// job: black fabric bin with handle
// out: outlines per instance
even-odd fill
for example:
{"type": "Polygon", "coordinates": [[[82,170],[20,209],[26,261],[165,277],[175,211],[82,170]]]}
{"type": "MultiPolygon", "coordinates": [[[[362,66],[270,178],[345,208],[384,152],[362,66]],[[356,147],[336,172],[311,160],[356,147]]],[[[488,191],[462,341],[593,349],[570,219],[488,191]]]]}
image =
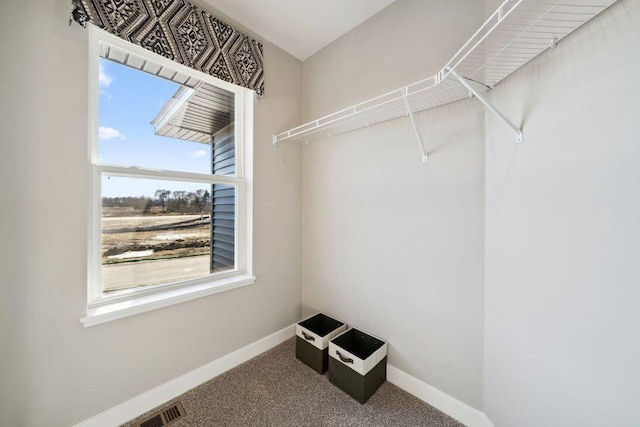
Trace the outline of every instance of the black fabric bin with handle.
{"type": "Polygon", "coordinates": [[[333,338],[346,330],[346,324],[322,313],[319,313],[296,324],[296,358],[309,366],[322,375],[328,370],[328,349],[329,341],[333,338]]]}
{"type": "Polygon", "coordinates": [[[364,404],[386,379],[387,345],[385,341],[355,328],[351,328],[329,342],[329,380],[334,384],[359,402],[364,404]]]}

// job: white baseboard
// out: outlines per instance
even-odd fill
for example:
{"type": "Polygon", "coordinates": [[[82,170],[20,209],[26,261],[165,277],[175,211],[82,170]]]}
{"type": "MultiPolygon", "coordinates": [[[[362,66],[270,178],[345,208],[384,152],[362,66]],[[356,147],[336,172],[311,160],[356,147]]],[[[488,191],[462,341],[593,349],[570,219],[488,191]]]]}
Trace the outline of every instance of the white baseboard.
{"type": "Polygon", "coordinates": [[[469,427],[494,427],[491,422],[484,413],[464,403],[453,397],[389,364],[387,366],[387,380],[391,383],[420,399],[453,418],[469,427]]]}
{"type": "Polygon", "coordinates": [[[489,427],[495,427],[491,420],[487,417],[485,413],[481,413],[481,422],[485,424],[481,424],[482,426],[489,427]]]}
{"type": "MultiPolygon", "coordinates": [[[[295,324],[283,329],[196,369],[78,424],[73,427],[110,427],[123,424],[209,380],[237,366],[295,336],[295,324]]],[[[387,380],[391,383],[422,400],[469,427],[494,427],[484,413],[425,383],[388,363],[387,368],[387,380]]]]}
{"type": "Polygon", "coordinates": [[[209,380],[241,364],[258,355],[295,336],[295,325],[292,325],[259,340],[170,381],[76,425],[75,427],[110,427],[123,424],[209,380]]]}

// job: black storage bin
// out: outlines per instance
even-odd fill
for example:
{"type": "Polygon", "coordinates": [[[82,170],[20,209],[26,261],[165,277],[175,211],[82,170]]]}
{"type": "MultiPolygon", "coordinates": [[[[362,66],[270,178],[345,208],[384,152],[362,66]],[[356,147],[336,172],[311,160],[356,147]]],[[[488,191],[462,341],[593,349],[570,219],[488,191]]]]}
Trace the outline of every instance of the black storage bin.
{"type": "Polygon", "coordinates": [[[319,313],[296,324],[296,357],[319,373],[324,374],[328,368],[328,349],[329,341],[333,338],[346,330],[346,324],[343,322],[330,317],[322,313],[319,313]]]}
{"type": "Polygon", "coordinates": [[[381,339],[356,329],[352,328],[331,340],[329,344],[329,380],[334,384],[359,402],[364,404],[386,379],[387,343],[381,339]]]}

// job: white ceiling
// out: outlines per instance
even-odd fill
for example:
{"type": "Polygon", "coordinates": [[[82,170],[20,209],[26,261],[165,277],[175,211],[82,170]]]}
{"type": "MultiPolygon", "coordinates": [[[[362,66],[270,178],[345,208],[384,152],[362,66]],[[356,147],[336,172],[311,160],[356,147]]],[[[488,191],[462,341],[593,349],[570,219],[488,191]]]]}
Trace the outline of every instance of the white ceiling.
{"type": "Polygon", "coordinates": [[[203,0],[216,9],[302,61],[315,53],[397,0],[203,0]]]}

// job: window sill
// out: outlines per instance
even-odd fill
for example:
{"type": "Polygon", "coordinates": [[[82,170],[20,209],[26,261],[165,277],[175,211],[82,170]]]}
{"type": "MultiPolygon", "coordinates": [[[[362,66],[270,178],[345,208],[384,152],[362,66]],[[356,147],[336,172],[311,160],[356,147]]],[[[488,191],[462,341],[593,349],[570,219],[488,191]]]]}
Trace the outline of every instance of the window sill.
{"type": "Polygon", "coordinates": [[[149,295],[134,297],[128,300],[88,308],[87,315],[80,319],[81,323],[86,327],[92,326],[141,313],[206,296],[246,286],[251,285],[255,282],[255,276],[243,275],[207,283],[169,290],[149,295]]]}

